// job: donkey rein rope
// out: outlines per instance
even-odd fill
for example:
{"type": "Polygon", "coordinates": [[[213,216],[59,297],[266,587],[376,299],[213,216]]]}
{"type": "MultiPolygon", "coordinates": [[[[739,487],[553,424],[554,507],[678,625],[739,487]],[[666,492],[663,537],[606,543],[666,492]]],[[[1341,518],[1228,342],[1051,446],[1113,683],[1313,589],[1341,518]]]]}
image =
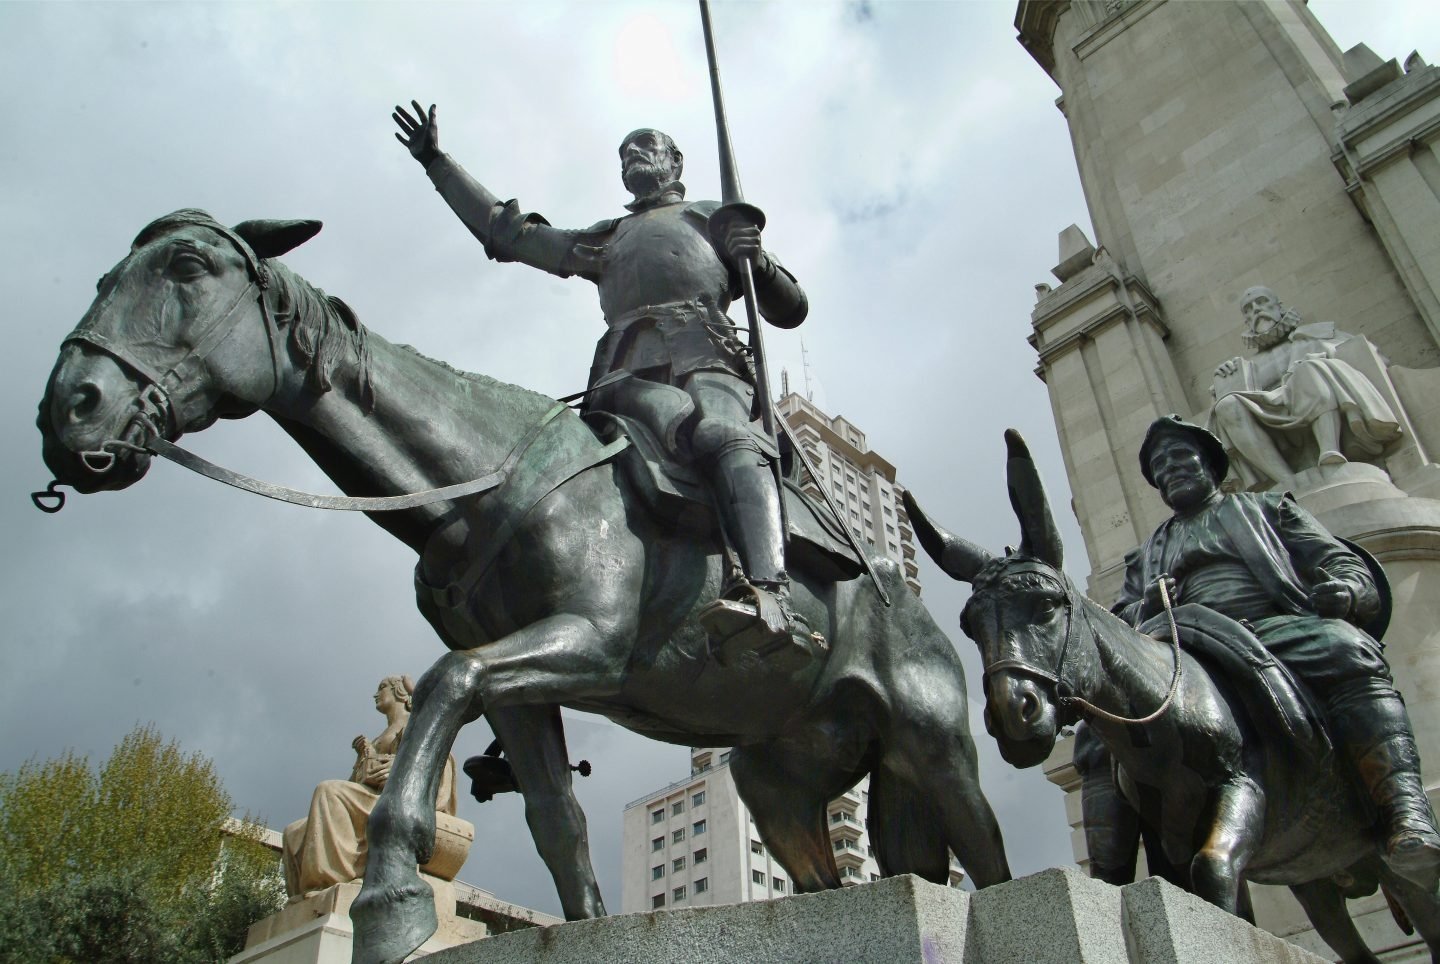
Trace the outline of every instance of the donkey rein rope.
{"type": "Polygon", "coordinates": [[[1169,625],[1173,652],[1174,669],[1168,693],[1158,708],[1144,717],[1130,718],[1109,712],[1077,696],[1065,696],[1060,699],[1108,722],[1126,725],[1142,725],[1154,722],[1163,716],[1173,704],[1180,683],[1182,672],[1181,650],[1177,625],[1173,614],[1172,603],[1166,583],[1169,574],[1162,573],[1156,580],[1169,625]]]}

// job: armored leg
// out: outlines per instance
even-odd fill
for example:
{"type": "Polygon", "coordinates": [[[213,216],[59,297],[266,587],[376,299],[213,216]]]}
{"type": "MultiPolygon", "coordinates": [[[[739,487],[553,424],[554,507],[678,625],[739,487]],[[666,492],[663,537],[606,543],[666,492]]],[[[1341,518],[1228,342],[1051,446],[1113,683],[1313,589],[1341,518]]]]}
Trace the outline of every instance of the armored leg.
{"type": "Polygon", "coordinates": [[[1347,687],[1329,706],[1330,724],[1336,743],[1355,770],[1375,806],[1385,843],[1385,860],[1395,872],[1432,893],[1440,880],[1440,834],[1420,776],[1420,761],[1408,715],[1401,697],[1389,686],[1377,681],[1369,685],[1347,687]]]}
{"type": "Polygon", "coordinates": [[[725,537],[738,558],[744,577],[727,586],[722,599],[701,611],[699,619],[717,644],[719,660],[727,664],[748,650],[786,664],[803,664],[813,656],[820,641],[790,604],[788,575],[785,570],[785,535],[780,506],[780,494],[771,462],[776,453],[768,452],[749,424],[751,388],[737,377],[716,373],[696,373],[685,386],[697,404],[700,417],[690,433],[689,446],[695,461],[707,471],[725,537]]]}

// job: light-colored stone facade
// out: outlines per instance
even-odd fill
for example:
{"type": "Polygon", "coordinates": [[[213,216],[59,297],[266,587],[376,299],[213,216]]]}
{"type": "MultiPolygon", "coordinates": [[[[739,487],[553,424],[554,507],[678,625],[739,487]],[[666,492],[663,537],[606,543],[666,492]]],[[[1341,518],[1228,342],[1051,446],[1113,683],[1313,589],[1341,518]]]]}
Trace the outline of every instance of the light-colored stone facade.
{"type": "MultiPolygon", "coordinates": [[[[1069,127],[1096,241],[1074,224],[1062,232],[1054,282],[1038,285],[1030,338],[1049,391],[1076,511],[1089,555],[1088,594],[1107,603],[1119,592],[1124,557],[1170,513],[1140,475],[1136,454],[1147,425],[1170,412],[1205,425],[1211,413],[1217,365],[1245,354],[1239,308],[1246,289],[1266,285],[1305,317],[1357,335],[1333,352],[1372,384],[1394,413],[1401,434],[1377,456],[1336,464],[1302,465],[1283,484],[1331,530],[1366,547],[1384,563],[1394,592],[1396,614],[1385,641],[1396,683],[1408,703],[1434,800],[1440,773],[1440,524],[1440,295],[1440,72],[1413,55],[1403,66],[1358,47],[1342,54],[1301,0],[1189,3],[1160,0],[1021,0],[1016,20],[1020,41],[1061,88],[1058,105],[1069,127]]],[[[1350,905],[1371,945],[1397,961],[1415,952],[1376,897],[1350,905]]],[[[1322,948],[1287,894],[1267,891],[1256,902],[1262,923],[1307,947],[1322,948]]],[[[1078,789],[1063,746],[1050,766],[1052,780],[1066,788],[1072,827],[1079,828],[1078,789]]],[[[1084,834],[1073,835],[1077,858],[1084,862],[1084,834]]]]}

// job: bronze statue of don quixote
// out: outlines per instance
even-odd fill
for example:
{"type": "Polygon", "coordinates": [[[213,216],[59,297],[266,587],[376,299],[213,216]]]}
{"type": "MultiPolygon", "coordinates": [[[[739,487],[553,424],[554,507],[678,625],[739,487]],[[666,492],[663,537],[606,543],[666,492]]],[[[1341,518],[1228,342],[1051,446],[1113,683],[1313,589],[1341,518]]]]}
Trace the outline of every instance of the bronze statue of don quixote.
{"type": "Polygon", "coordinates": [[[54,483],[34,501],[51,512],[63,507],[62,483],[84,493],[125,488],[143,478],[155,454],[259,494],[315,507],[361,511],[416,552],[417,606],[449,649],[416,684],[406,735],[370,817],[365,885],[353,906],[356,964],[402,961],[435,930],[432,894],[415,869],[433,847],[436,785],[460,727],[484,714],[505,749],[534,837],[570,920],[605,914],[591,864],[584,816],[573,793],[559,705],[602,714],[647,737],[687,746],[734,745],[731,774],[767,845],[802,893],[841,886],[824,818],[827,801],[870,775],[870,833],[881,870],[946,882],[952,850],[980,887],[1010,879],[999,827],[980,787],[961,665],[952,645],[890,561],[866,558],[831,508],[803,496],[794,478],[804,453],[785,438],[770,405],[758,319],[799,325],[808,307],[796,279],[759,243],[763,214],[742,200],[721,103],[707,11],[702,4],[725,178],[721,203],[685,201],[680,150],[661,132],[640,128],[621,142],[622,181],[634,197],[626,213],[579,231],[560,230],[490,193],[441,150],[435,108],[396,108],[397,135],[489,255],[595,283],[606,325],[578,408],[489,377],[461,372],[372,333],[340,298],[325,295],[277,259],[321,230],[315,220],[247,221],[228,226],[200,210],[181,209],[147,224],[101,281],[93,304],[63,343],[37,417],[54,483]],[[184,434],[261,411],[274,418],[346,495],[297,493],[211,464],[174,444],[184,434]],[[728,314],[734,300],[744,302],[745,324],[728,314]]]}

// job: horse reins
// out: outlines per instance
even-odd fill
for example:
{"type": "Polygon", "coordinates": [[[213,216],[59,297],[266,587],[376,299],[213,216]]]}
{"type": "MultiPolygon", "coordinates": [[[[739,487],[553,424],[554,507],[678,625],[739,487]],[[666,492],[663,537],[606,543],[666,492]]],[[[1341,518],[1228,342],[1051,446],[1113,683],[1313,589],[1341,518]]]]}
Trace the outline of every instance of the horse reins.
{"type": "MultiPolygon", "coordinates": [[[[279,331],[265,298],[270,276],[248,243],[222,224],[205,224],[234,244],[246,261],[250,282],[227,310],[202,331],[186,354],[162,373],[104,335],[84,328],[84,320],[61,344],[84,343],[110,356],[146,381],[138,400],[138,407],[119,437],[102,442],[99,448],[78,454],[81,462],[88,470],[101,475],[114,467],[119,451],[140,455],[158,455],[200,475],[264,497],[311,508],[371,512],[404,510],[482,493],[499,487],[542,432],[566,407],[563,399],[550,408],[513,447],[497,469],[465,482],[392,496],[358,497],[310,493],[270,483],[219,466],[163,438],[168,428],[188,424],[186,401],[176,405],[174,396],[194,370],[202,367],[209,354],[235,330],[234,318],[250,303],[253,292],[267,334],[272,362],[272,386],[269,398],[273,398],[281,385],[279,331]]],[[[32,503],[43,512],[56,513],[65,507],[66,494],[56,488],[59,480],[52,480],[45,490],[31,493],[32,503]]],[[[606,461],[625,446],[613,444],[602,449],[600,461],[606,461]]]]}

